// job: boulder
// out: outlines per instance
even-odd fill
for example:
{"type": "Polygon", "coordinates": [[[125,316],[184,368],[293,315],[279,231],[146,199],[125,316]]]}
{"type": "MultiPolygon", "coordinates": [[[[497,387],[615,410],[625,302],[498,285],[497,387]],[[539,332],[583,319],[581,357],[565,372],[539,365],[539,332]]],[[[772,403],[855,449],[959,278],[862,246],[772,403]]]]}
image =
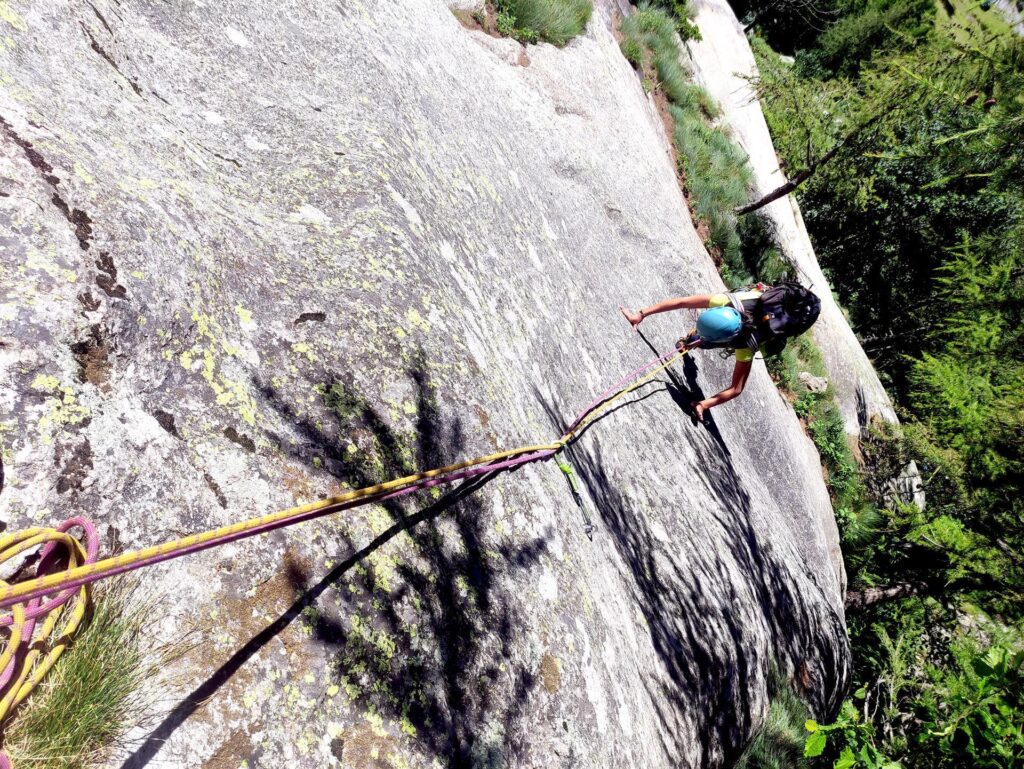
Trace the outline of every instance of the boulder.
{"type": "Polygon", "coordinates": [[[829,383],[827,379],[823,377],[819,377],[805,371],[798,374],[798,381],[804,385],[810,392],[817,393],[822,393],[827,390],[829,383]]]}

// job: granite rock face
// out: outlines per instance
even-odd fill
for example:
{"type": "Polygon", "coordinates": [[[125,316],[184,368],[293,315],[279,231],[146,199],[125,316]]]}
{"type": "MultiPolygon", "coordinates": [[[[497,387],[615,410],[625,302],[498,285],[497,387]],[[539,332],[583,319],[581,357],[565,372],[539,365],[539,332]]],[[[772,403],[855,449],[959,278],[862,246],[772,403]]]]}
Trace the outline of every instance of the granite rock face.
{"type": "MultiPolygon", "coordinates": [[[[796,267],[795,276],[818,293],[822,303],[821,315],[812,331],[833,383],[848,435],[858,436],[875,416],[889,422],[897,421],[890,399],[849,324],[818,263],[795,197],[791,194],[765,206],[760,213],[770,224],[782,253],[796,267]]],[[[761,197],[785,182],[765,119],[751,83],[757,75],[756,63],[742,27],[726,0],[693,0],[694,21],[701,30],[702,40],[687,42],[689,64],[698,82],[706,88],[722,108],[722,123],[748,155],[755,179],[755,194],[761,197]]]]}
{"type": "Polygon", "coordinates": [[[995,0],[994,4],[1005,17],[1017,34],[1024,35],[1024,12],[1022,12],[1020,4],[1014,0],[995,0]]]}
{"type": "MultiPolygon", "coordinates": [[[[598,3],[587,34],[562,50],[493,39],[463,27],[443,3],[431,1],[153,3],[124,0],[0,2],[0,429],[3,463],[0,516],[11,530],[88,513],[101,527],[105,553],[154,543],[397,474],[550,438],[601,389],[654,355],[616,309],[723,286],[690,221],[657,113],[614,41],[612,4],[598,3]]],[[[761,366],[743,396],[697,428],[680,405],[726,385],[732,364],[706,353],[677,367],[592,428],[570,453],[598,528],[590,542],[564,478],[554,465],[534,465],[446,497],[440,493],[361,509],[153,568],[143,574],[142,591],[161,598],[153,635],[170,640],[193,630],[205,643],[176,666],[156,723],[138,729],[111,767],[505,767],[718,766],[735,757],[767,709],[766,678],[773,665],[792,675],[821,715],[838,705],[850,668],[834,522],[816,451],[761,366]]],[[[641,327],[657,350],[669,349],[691,319],[658,316],[641,327]]]]}

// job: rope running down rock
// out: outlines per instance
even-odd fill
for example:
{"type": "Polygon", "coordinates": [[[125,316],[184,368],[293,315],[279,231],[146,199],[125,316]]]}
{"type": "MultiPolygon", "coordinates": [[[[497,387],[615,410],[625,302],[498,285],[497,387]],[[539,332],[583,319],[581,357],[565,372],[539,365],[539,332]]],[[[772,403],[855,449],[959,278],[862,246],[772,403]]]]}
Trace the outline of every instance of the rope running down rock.
{"type": "MultiPolygon", "coordinates": [[[[513,468],[553,457],[624,396],[650,381],[689,351],[671,351],[638,368],[593,400],[555,442],[511,449],[351,491],[340,495],[97,561],[99,547],[95,526],[86,518],[74,517],[53,528],[35,528],[0,536],[0,566],[26,552],[41,547],[35,578],[11,584],[0,579],[0,609],[11,609],[0,617],[0,628],[10,628],[0,659],[0,726],[56,663],[87,614],[90,584],[129,571],[341,511],[492,472],[513,468]],[[76,527],[84,533],[80,540],[68,533],[76,527]]],[[[0,769],[12,769],[10,759],[0,751],[0,769]]]]}

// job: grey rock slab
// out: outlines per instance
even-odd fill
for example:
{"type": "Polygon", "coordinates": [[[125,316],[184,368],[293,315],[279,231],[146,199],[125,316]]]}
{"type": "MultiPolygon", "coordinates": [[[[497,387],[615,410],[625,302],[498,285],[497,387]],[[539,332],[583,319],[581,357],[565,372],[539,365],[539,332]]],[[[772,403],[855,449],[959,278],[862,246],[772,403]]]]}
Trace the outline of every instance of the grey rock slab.
{"type": "Polygon", "coordinates": [[[898,476],[890,481],[887,487],[887,501],[891,504],[901,503],[906,504],[913,504],[923,511],[926,507],[927,497],[921,472],[915,460],[910,460],[903,468],[898,476]]]}
{"type": "Polygon", "coordinates": [[[482,0],[448,0],[448,6],[454,11],[475,12],[482,11],[485,7],[486,3],[482,0]]]}
{"type": "MultiPolygon", "coordinates": [[[[748,155],[755,180],[754,200],[779,186],[787,180],[780,168],[768,127],[751,83],[757,75],[756,63],[742,27],[726,0],[693,0],[694,21],[701,30],[702,40],[687,41],[688,63],[695,76],[722,108],[721,122],[748,155]]],[[[822,299],[821,315],[811,332],[821,351],[838,399],[848,434],[857,436],[875,415],[891,422],[897,421],[891,402],[872,365],[862,348],[818,263],[795,197],[791,194],[761,209],[761,213],[770,221],[783,254],[796,268],[798,278],[822,299]]]]}
{"type": "MultiPolygon", "coordinates": [[[[442,1],[177,3],[16,1],[4,4],[0,100],[0,247],[0,403],[5,477],[0,516],[12,530],[85,512],[99,524],[105,552],[140,547],[336,493],[351,485],[552,438],[596,393],[653,355],[616,308],[723,286],[690,221],[656,111],[613,39],[613,7],[599,3],[586,34],[566,47],[529,46],[526,67],[459,23],[442,1]]],[[[688,360],[654,382],[591,428],[570,452],[598,527],[591,544],[561,472],[552,464],[529,466],[448,498],[438,492],[356,510],[183,559],[143,572],[143,593],[161,597],[153,632],[167,640],[195,632],[205,643],[170,670],[157,719],[136,730],[110,767],[333,766],[717,766],[736,756],[767,709],[766,676],[773,663],[796,676],[819,713],[835,708],[850,674],[835,526],[816,451],[761,367],[741,400],[716,411],[708,428],[695,427],[678,404],[726,385],[732,365],[710,354],[688,360]]],[[[669,349],[690,318],[651,318],[642,328],[658,350],[669,349]]]]}

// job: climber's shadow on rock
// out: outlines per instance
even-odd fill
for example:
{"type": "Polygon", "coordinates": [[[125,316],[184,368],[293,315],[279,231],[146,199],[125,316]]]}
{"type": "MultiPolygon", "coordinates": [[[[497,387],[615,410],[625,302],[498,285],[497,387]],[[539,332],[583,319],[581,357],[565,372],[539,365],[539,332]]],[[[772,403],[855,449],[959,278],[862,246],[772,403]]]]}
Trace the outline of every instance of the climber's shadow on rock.
{"type": "MultiPolygon", "coordinates": [[[[641,612],[662,669],[648,671],[642,680],[662,724],[664,752],[680,765],[694,764],[694,749],[700,753],[699,765],[730,765],[738,759],[753,728],[754,708],[761,706],[750,694],[764,681],[772,665],[794,673],[818,713],[833,713],[844,691],[846,671],[843,653],[834,639],[846,639],[835,615],[824,632],[820,615],[812,616],[792,577],[794,566],[781,561],[750,523],[751,501],[726,452],[703,432],[665,430],[665,440],[687,440],[703,466],[686,484],[706,484],[717,531],[694,528],[699,517],[669,501],[654,515],[677,544],[659,539],[651,527],[652,511],[634,503],[621,489],[636,481],[621,461],[612,466],[605,461],[600,433],[567,449],[598,515],[597,537],[608,536],[625,564],[634,602],[641,612]],[[700,537],[724,544],[714,547],[682,540],[700,537]],[[771,659],[759,656],[766,635],[771,659]],[[825,692],[824,700],[815,701],[818,692],[825,692]]],[[[554,426],[559,426],[563,406],[536,393],[554,426]]],[[[674,468],[650,467],[648,473],[674,473],[674,468]]],[[[658,477],[647,479],[657,486],[658,477]]]]}
{"type": "MultiPolygon", "coordinates": [[[[663,745],[664,753],[684,765],[693,733],[703,736],[701,765],[713,764],[716,746],[728,745],[736,756],[750,718],[750,706],[746,695],[750,666],[743,654],[745,650],[732,640],[742,632],[738,618],[721,610],[730,586],[713,571],[717,558],[711,557],[711,564],[680,564],[663,556],[664,546],[651,530],[649,512],[635,508],[620,488],[603,458],[601,434],[594,434],[584,442],[576,442],[566,449],[598,514],[597,537],[608,536],[627,567],[633,602],[642,613],[653,647],[661,662],[661,671],[653,670],[643,680],[666,733],[680,736],[663,745]],[[722,633],[708,623],[709,617],[721,616],[725,627],[722,633]],[[699,721],[686,726],[680,721],[684,713],[699,721]]],[[[710,473],[726,472],[722,478],[715,480],[719,492],[741,498],[742,490],[727,466],[708,468],[710,473]]],[[[553,426],[559,429],[564,406],[534,391],[553,426]]],[[[671,473],[673,468],[650,467],[650,473],[671,473]]],[[[712,454],[719,453],[707,439],[703,439],[712,454]]],[[[666,430],[666,441],[679,430],[666,430]]],[[[692,531],[681,524],[675,531],[692,531]]],[[[648,480],[658,485],[657,476],[648,480]]]]}
{"type": "MultiPolygon", "coordinates": [[[[371,515],[342,517],[322,549],[330,551],[338,540],[348,555],[324,577],[316,581],[309,568],[292,560],[287,576],[299,597],[288,609],[241,648],[176,707],[123,765],[123,769],[145,766],[170,734],[257,652],[294,621],[304,622],[315,643],[328,648],[331,676],[357,710],[373,712],[400,725],[428,755],[447,758],[447,766],[459,769],[492,759],[506,762],[517,751],[520,715],[533,684],[533,673],[515,662],[512,651],[521,608],[501,581],[501,573],[530,568],[546,549],[542,538],[520,544],[495,543],[483,498],[474,494],[499,474],[492,473],[469,480],[417,511],[413,502],[423,494],[380,502],[371,515]]],[[[273,436],[289,458],[324,468],[354,489],[453,461],[465,448],[460,419],[442,419],[426,366],[416,359],[405,373],[415,386],[415,423],[409,431],[397,431],[344,375],[324,371],[321,408],[299,407],[272,385],[259,383],[263,397],[288,424],[288,436],[273,436]]],[[[330,746],[337,756],[358,762],[360,752],[385,755],[392,739],[364,724],[339,735],[330,746]]]]}
{"type": "MultiPolygon", "coordinates": [[[[728,447],[711,413],[705,413],[703,422],[699,422],[693,403],[701,401],[707,397],[697,381],[699,368],[692,352],[682,359],[683,377],[672,367],[665,368],[665,373],[669,381],[666,385],[669,394],[676,405],[690,420],[694,426],[702,425],[725,453],[729,455],[728,447]]],[[[638,328],[637,333],[649,349],[656,355],[662,354],[638,328]]]]}

